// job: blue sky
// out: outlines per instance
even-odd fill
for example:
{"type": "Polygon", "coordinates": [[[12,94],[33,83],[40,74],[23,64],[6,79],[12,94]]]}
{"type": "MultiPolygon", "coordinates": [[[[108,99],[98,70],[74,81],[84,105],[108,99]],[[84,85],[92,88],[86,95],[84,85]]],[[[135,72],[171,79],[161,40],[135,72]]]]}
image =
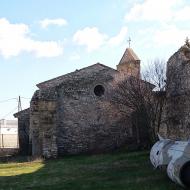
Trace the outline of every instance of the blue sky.
{"type": "Polygon", "coordinates": [[[103,0],[99,1],[95,0],[27,0],[13,0],[11,1],[2,1],[0,8],[0,62],[1,72],[0,79],[1,83],[0,104],[0,119],[5,118],[12,118],[12,112],[16,112],[17,100],[12,98],[22,97],[22,107],[27,109],[31,97],[37,88],[35,85],[41,82],[90,65],[100,62],[109,66],[115,68],[128,45],[127,38],[132,38],[131,46],[141,60],[142,67],[151,61],[157,58],[166,60],[183,44],[186,37],[190,35],[190,0],[103,0]],[[13,99],[8,101],[3,101],[8,99],[13,99]]]}

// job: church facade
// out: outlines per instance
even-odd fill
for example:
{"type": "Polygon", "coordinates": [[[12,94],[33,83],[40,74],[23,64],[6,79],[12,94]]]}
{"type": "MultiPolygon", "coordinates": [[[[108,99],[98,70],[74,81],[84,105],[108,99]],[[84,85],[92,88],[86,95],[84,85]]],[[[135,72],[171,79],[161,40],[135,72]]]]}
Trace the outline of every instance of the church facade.
{"type": "Polygon", "coordinates": [[[118,65],[116,70],[99,63],[93,65],[59,77],[37,84],[38,89],[34,94],[31,100],[30,108],[14,115],[18,118],[20,124],[19,126],[20,148],[24,152],[31,147],[31,154],[34,156],[43,156],[47,158],[60,156],[68,154],[91,153],[110,151],[126,144],[132,146],[136,144],[135,135],[130,117],[126,117],[126,115],[110,102],[108,96],[110,96],[109,90],[111,85],[118,77],[122,76],[127,77],[132,76],[140,79],[140,60],[131,48],[127,48],[118,65]],[[28,141],[22,141],[23,133],[27,127],[28,134],[28,141]]]}

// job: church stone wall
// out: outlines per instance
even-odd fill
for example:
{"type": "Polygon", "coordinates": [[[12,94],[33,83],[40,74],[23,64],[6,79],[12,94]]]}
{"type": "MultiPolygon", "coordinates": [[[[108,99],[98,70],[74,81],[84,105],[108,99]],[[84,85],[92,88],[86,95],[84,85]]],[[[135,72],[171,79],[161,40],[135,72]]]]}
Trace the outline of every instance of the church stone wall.
{"type": "Polygon", "coordinates": [[[64,84],[60,89],[58,95],[59,93],[58,105],[59,103],[58,120],[59,121],[58,128],[58,135],[57,139],[58,147],[58,151],[60,155],[67,154],[75,154],[85,152],[101,152],[105,151],[112,150],[119,147],[126,142],[127,137],[132,136],[131,132],[132,134],[130,123],[125,116],[121,113],[112,105],[110,103],[108,99],[108,95],[109,87],[108,83],[110,79],[112,80],[109,75],[104,75],[100,74],[94,75],[86,80],[75,81],[71,85],[67,83],[68,85],[64,84]],[[105,90],[103,95],[99,96],[95,94],[94,90],[97,85],[101,85],[105,90]]]}
{"type": "Polygon", "coordinates": [[[123,145],[127,142],[133,144],[134,142],[129,140],[133,138],[131,122],[126,116],[110,103],[108,95],[109,93],[110,84],[113,80],[115,75],[117,72],[113,70],[104,68],[104,69],[94,72],[90,71],[84,75],[73,76],[54,88],[47,88],[41,89],[35,93],[32,99],[30,109],[30,137],[32,145],[32,155],[36,156],[40,156],[42,155],[47,158],[51,157],[55,157],[68,154],[89,153],[103,152],[115,149],[123,145]],[[100,91],[96,93],[95,88],[100,91]]]}
{"type": "Polygon", "coordinates": [[[140,61],[129,61],[131,62],[124,63],[117,65],[117,69],[119,72],[128,76],[132,76],[140,79],[140,61]]]}
{"type": "MultiPolygon", "coordinates": [[[[50,97],[44,97],[38,90],[34,95],[31,102],[30,109],[31,110],[30,115],[30,141],[32,145],[32,155],[37,156],[43,156],[47,158],[54,157],[58,156],[57,155],[56,133],[56,106],[57,104],[52,95],[51,99],[50,97]]],[[[48,96],[50,91],[46,90],[44,94],[47,96],[47,94],[48,96]]]]}

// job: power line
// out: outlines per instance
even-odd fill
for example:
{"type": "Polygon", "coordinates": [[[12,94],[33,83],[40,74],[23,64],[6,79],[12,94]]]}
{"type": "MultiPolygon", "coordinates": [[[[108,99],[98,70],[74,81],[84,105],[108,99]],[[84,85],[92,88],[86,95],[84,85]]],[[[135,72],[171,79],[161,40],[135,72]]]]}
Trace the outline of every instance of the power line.
{"type": "Polygon", "coordinates": [[[18,112],[22,111],[21,98],[19,95],[18,102],[18,112]]]}
{"type": "Polygon", "coordinates": [[[8,99],[0,101],[0,103],[4,103],[12,100],[19,100],[16,98],[12,98],[8,99]]]}
{"type": "MultiPolygon", "coordinates": [[[[4,103],[8,102],[12,100],[17,100],[17,103],[19,101],[18,98],[8,98],[10,99],[1,100],[0,103],[4,103]]],[[[28,100],[32,98],[23,97],[19,97],[22,99],[27,99],[25,100],[29,99],[28,100]]]]}
{"type": "Polygon", "coordinates": [[[12,100],[16,100],[18,104],[17,107],[16,107],[12,110],[3,116],[2,119],[6,118],[8,116],[14,112],[15,112],[15,110],[19,111],[17,112],[22,111],[21,99],[30,99],[32,98],[20,97],[20,96],[17,98],[11,98],[4,100],[0,101],[0,103],[4,103],[12,100]]]}
{"type": "Polygon", "coordinates": [[[20,97],[23,99],[30,99],[32,98],[20,97]]]}
{"type": "Polygon", "coordinates": [[[1,120],[5,118],[11,114],[16,110],[18,109],[18,106],[16,107],[5,115],[3,116],[1,120]]]}

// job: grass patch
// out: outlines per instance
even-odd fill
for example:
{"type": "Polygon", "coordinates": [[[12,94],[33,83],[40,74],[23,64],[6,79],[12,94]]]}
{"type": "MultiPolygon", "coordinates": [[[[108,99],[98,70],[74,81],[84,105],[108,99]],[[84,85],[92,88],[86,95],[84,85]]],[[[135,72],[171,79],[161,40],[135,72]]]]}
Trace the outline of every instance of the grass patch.
{"type": "Polygon", "coordinates": [[[78,156],[67,156],[61,159],[52,160],[46,161],[40,160],[29,162],[0,163],[0,190],[72,190],[180,190],[180,187],[169,180],[165,172],[158,171],[153,169],[149,161],[149,154],[146,152],[135,152],[131,153],[122,152],[116,153],[100,155],[84,156],[86,155],[78,156]]]}

